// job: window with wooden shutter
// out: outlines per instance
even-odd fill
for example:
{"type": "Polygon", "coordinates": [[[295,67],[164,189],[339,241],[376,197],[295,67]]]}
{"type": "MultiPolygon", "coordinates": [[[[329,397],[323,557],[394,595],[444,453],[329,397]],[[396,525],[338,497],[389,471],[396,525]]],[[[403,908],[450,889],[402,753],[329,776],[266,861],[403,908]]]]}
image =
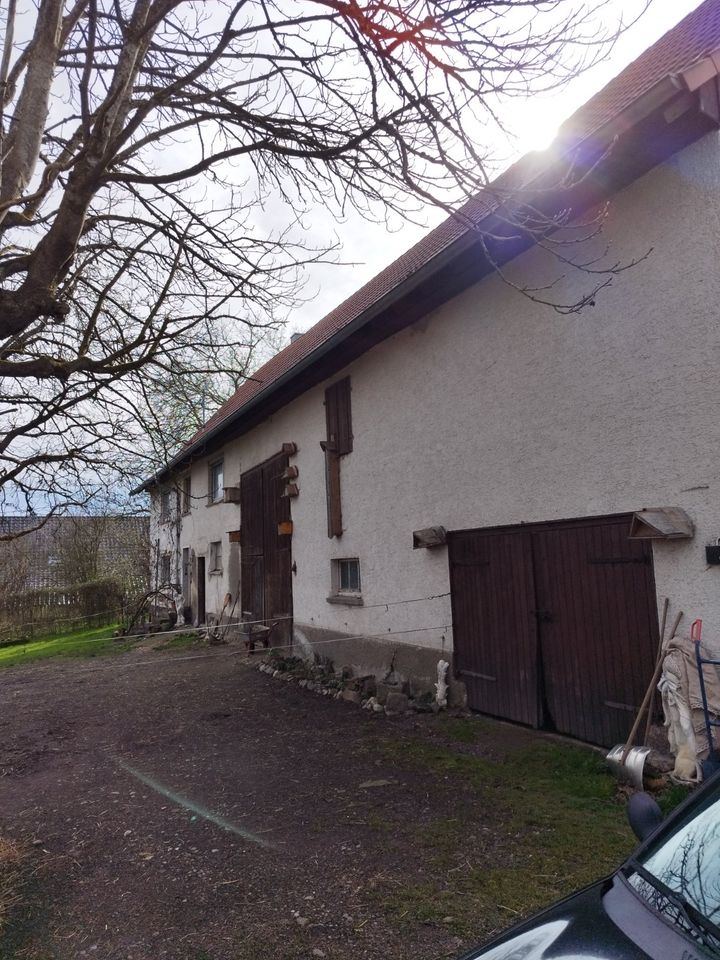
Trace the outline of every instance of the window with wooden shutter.
{"type": "Polygon", "coordinates": [[[342,520],[341,492],[340,481],[340,457],[331,447],[329,443],[322,441],[321,446],[325,455],[326,492],[328,528],[328,537],[332,538],[341,535],[343,531],[342,520]]]}
{"type": "Polygon", "coordinates": [[[325,392],[326,423],[327,439],[320,443],[325,455],[328,532],[329,538],[338,537],[343,533],[340,476],[340,458],[353,450],[353,440],[350,396],[351,392],[350,378],[346,377],[327,388],[325,392]]]}
{"type": "Polygon", "coordinates": [[[351,392],[350,378],[346,377],[327,388],[325,392],[325,397],[327,432],[327,442],[338,456],[342,456],[351,452],[353,448],[353,440],[350,396],[351,392]]]}

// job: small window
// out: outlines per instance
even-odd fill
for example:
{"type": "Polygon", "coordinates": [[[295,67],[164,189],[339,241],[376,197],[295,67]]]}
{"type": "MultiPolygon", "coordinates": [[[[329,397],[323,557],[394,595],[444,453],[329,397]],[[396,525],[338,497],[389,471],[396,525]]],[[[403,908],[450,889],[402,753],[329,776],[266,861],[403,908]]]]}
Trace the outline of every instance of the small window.
{"type": "Polygon", "coordinates": [[[212,574],[221,574],[223,569],[222,562],[222,541],[216,541],[209,544],[209,568],[208,572],[212,574]]]}
{"type": "Polygon", "coordinates": [[[166,586],[170,584],[171,570],[171,558],[170,554],[163,554],[160,559],[160,582],[159,586],[166,586]]]}
{"type": "Polygon", "coordinates": [[[168,489],[161,492],[160,501],[160,521],[167,521],[170,517],[171,491],[168,489]]]}
{"type": "Polygon", "coordinates": [[[209,503],[217,503],[222,501],[224,497],[224,464],[222,460],[211,465],[209,472],[209,503]]]}
{"type": "Polygon", "coordinates": [[[332,560],[332,594],[326,599],[332,603],[342,603],[350,605],[362,605],[360,567],[359,559],[354,558],[332,560]]]}
{"type": "Polygon", "coordinates": [[[182,513],[186,514],[190,512],[192,495],[191,494],[191,478],[190,474],[188,474],[181,479],[181,493],[182,513]]]}
{"type": "Polygon", "coordinates": [[[337,561],[339,575],[338,592],[344,592],[361,593],[360,568],[358,559],[343,559],[337,561]]]}

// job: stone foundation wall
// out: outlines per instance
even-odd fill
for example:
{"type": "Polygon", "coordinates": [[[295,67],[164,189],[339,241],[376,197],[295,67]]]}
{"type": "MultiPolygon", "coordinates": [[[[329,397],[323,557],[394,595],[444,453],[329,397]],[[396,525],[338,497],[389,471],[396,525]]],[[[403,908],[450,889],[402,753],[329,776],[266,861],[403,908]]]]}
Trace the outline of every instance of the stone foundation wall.
{"type": "Polygon", "coordinates": [[[350,674],[356,677],[374,676],[380,683],[388,678],[413,697],[425,694],[435,694],[438,661],[443,660],[451,664],[447,674],[448,692],[448,701],[451,706],[465,706],[466,696],[464,684],[453,675],[453,653],[440,648],[424,647],[366,637],[338,636],[337,632],[300,624],[294,627],[294,655],[305,657],[310,649],[318,657],[330,660],[338,670],[347,667],[350,674]]]}

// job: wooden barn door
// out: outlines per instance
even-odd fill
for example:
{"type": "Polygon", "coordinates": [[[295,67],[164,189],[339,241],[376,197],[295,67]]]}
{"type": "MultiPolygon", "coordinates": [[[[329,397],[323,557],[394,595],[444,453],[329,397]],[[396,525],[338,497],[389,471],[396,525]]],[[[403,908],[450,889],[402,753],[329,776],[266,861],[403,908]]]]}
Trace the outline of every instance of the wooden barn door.
{"type": "Polygon", "coordinates": [[[243,614],[253,620],[262,620],[272,627],[271,642],[276,645],[290,644],[292,635],[292,607],[291,534],[279,532],[279,524],[290,520],[290,500],[284,495],[285,485],[283,474],[288,465],[288,454],[279,454],[242,475],[241,480],[241,597],[243,614]]]}
{"type": "Polygon", "coordinates": [[[533,577],[528,537],[518,533],[498,531],[484,534],[479,531],[452,534],[449,545],[450,573],[455,645],[455,669],[466,685],[470,706],[486,713],[534,726],[540,723],[537,668],[538,662],[537,638],[534,618],[533,577]]]}
{"type": "Polygon", "coordinates": [[[265,620],[264,599],[265,560],[264,555],[264,522],[262,466],[242,474],[241,479],[241,592],[242,616],[244,620],[259,621],[265,620]]]}
{"type": "Polygon", "coordinates": [[[539,620],[539,629],[547,722],[554,729],[592,742],[609,746],[625,740],[653,672],[658,640],[656,602],[650,543],[628,539],[629,517],[620,516],[550,525],[533,533],[533,555],[538,603],[547,614],[539,620]]]}
{"type": "Polygon", "coordinates": [[[491,530],[463,531],[450,534],[449,556],[454,628],[456,671],[466,683],[471,708],[534,726],[540,725],[592,742],[609,746],[625,740],[652,674],[659,639],[651,549],[647,542],[628,540],[629,517],[624,515],[491,530]]]}

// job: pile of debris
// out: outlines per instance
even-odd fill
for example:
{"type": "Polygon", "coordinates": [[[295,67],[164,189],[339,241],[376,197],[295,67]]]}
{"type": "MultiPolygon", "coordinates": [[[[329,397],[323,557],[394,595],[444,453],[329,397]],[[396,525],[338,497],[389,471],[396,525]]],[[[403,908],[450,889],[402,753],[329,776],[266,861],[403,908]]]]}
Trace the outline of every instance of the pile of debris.
{"type": "Polygon", "coordinates": [[[379,680],[373,675],[355,676],[351,667],[346,666],[335,668],[331,660],[323,659],[311,662],[292,656],[283,656],[275,651],[270,651],[266,660],[258,664],[259,671],[267,675],[322,695],[356,704],[372,712],[389,716],[401,716],[411,712],[422,713],[436,713],[446,708],[435,693],[429,690],[415,690],[410,682],[402,680],[391,670],[383,680],[379,680]]]}

